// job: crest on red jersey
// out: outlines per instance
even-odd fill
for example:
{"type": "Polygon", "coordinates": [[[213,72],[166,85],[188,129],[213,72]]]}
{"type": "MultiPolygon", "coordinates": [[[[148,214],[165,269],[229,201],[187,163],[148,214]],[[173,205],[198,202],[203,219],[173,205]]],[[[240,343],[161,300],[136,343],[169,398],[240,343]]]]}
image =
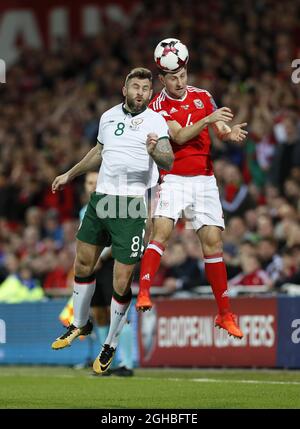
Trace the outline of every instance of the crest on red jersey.
{"type": "Polygon", "coordinates": [[[202,100],[198,99],[196,99],[193,101],[195,106],[197,109],[201,109],[204,108],[204,104],[203,104],[202,100]]]}

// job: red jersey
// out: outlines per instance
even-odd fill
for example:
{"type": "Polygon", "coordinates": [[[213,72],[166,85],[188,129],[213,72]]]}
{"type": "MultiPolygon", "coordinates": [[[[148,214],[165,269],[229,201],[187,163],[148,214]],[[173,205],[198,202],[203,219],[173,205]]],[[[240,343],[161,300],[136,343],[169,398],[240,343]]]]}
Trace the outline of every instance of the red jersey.
{"type": "Polygon", "coordinates": [[[247,274],[241,273],[236,276],[229,281],[230,286],[237,286],[241,285],[248,286],[257,286],[266,285],[270,280],[270,279],[268,275],[264,270],[258,269],[257,270],[251,273],[247,274]]]}
{"type": "MultiPolygon", "coordinates": [[[[149,104],[149,108],[163,115],[166,121],[170,121],[175,120],[183,127],[191,125],[210,114],[217,109],[217,107],[211,95],[208,91],[190,86],[187,86],[187,91],[185,95],[182,99],[175,99],[170,97],[164,89],[157,95],[153,99],[149,104]]],[[[172,147],[175,155],[175,159],[173,167],[171,171],[161,171],[161,175],[171,174],[187,176],[202,175],[213,175],[213,167],[210,155],[210,150],[211,142],[207,126],[196,138],[190,140],[183,145],[179,145],[171,141],[172,147]]]]}

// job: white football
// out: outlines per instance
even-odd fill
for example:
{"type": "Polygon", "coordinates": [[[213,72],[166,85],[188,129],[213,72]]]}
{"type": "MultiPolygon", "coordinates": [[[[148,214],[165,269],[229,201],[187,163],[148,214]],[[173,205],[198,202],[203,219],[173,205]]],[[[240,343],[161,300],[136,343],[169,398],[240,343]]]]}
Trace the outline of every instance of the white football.
{"type": "Polygon", "coordinates": [[[156,63],[158,67],[164,71],[173,73],[175,72],[187,64],[189,57],[188,49],[180,40],[172,38],[168,38],[163,40],[159,42],[155,49],[154,54],[154,58],[156,63]]]}

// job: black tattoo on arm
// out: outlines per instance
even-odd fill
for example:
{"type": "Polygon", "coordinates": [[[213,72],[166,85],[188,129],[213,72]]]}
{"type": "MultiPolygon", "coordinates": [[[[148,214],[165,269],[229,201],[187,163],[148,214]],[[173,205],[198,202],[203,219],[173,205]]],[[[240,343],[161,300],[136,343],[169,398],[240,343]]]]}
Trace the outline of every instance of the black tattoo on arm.
{"type": "Polygon", "coordinates": [[[168,171],[172,169],[173,164],[174,160],[174,156],[172,148],[168,138],[164,136],[164,138],[159,139],[154,151],[153,152],[151,156],[158,166],[158,167],[168,171]]]}

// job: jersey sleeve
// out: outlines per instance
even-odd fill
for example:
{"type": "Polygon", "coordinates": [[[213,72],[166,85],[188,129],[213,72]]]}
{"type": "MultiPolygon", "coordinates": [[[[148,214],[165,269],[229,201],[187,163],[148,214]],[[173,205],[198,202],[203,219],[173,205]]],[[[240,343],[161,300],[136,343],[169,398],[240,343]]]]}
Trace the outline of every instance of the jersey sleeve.
{"type": "Polygon", "coordinates": [[[207,91],[206,90],[205,99],[205,106],[207,115],[211,114],[212,113],[216,110],[218,109],[218,108],[211,94],[207,91]]]}
{"type": "Polygon", "coordinates": [[[166,122],[171,121],[175,120],[174,119],[170,114],[165,111],[159,111],[158,113],[164,118],[166,122]]]}
{"type": "Polygon", "coordinates": [[[103,115],[102,115],[99,122],[99,127],[98,129],[97,142],[101,144],[105,143],[103,141],[102,126],[102,119],[103,115]]]}
{"type": "Polygon", "coordinates": [[[155,104],[155,99],[152,101],[151,101],[148,107],[155,112],[160,114],[165,120],[166,121],[173,121],[174,119],[167,111],[163,110],[158,110],[157,108],[157,104],[155,104]]]}
{"type": "Polygon", "coordinates": [[[165,138],[169,138],[169,129],[166,121],[162,115],[158,114],[157,120],[155,120],[155,128],[154,132],[158,135],[158,139],[165,138]]]}

